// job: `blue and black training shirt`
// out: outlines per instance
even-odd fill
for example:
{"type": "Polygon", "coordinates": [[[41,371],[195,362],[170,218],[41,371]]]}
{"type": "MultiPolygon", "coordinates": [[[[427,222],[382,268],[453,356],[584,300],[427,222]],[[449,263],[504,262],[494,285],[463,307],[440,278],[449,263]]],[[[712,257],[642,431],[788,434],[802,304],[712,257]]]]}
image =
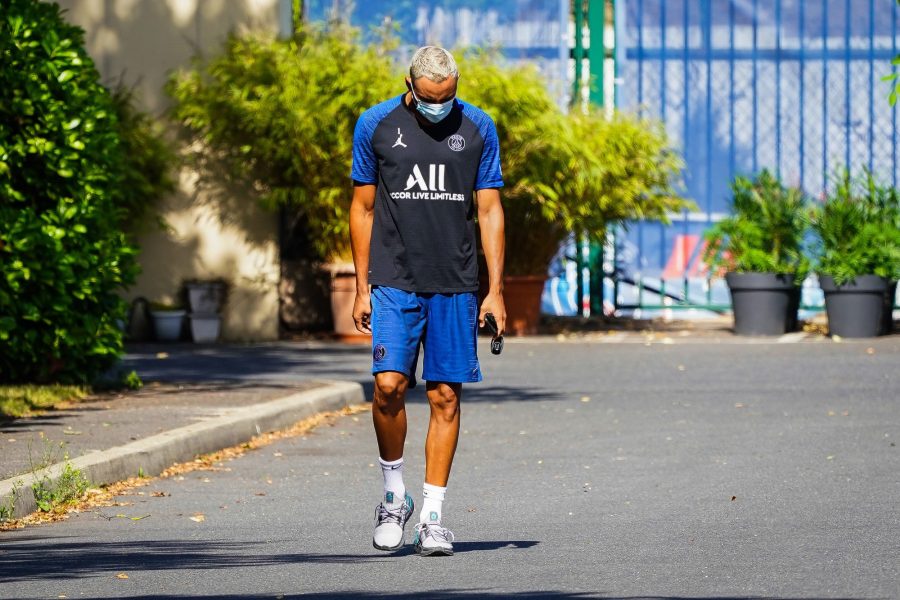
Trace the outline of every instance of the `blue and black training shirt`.
{"type": "Polygon", "coordinates": [[[417,118],[414,107],[406,106],[401,95],[368,109],[359,118],[354,132],[352,177],[356,184],[376,184],[376,193],[369,265],[369,283],[420,293],[454,293],[478,290],[478,273],[474,219],[475,213],[474,190],[503,187],[496,128],[490,117],[477,107],[457,99],[450,114],[437,124],[422,125],[417,118]]]}

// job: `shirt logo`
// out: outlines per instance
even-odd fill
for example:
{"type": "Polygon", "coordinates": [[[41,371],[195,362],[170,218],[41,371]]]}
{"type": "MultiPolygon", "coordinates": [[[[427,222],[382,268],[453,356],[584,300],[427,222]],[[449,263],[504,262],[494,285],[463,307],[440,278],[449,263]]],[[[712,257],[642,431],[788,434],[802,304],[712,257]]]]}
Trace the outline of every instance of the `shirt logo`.
{"type": "Polygon", "coordinates": [[[398,126],[398,137],[394,144],[393,144],[392,148],[400,146],[404,148],[408,147],[407,146],[402,140],[402,134],[400,129],[398,126]]]}
{"type": "Polygon", "coordinates": [[[448,145],[450,149],[457,152],[462,151],[465,147],[465,140],[460,134],[455,134],[450,136],[448,140],[448,145]]]}
{"type": "Polygon", "coordinates": [[[427,185],[418,164],[415,163],[412,174],[408,177],[404,191],[408,191],[415,186],[418,186],[419,190],[425,192],[429,191],[436,192],[441,192],[445,191],[445,165],[430,164],[428,169],[429,177],[427,185]]]}

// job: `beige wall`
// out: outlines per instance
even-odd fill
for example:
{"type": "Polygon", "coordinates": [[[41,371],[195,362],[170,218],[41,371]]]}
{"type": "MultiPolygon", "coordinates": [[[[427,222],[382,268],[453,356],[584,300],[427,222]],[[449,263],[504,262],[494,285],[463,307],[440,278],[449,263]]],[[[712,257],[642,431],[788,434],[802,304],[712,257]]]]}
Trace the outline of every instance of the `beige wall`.
{"type": "MultiPolygon", "coordinates": [[[[170,228],[166,231],[151,230],[140,237],[142,275],[126,296],[129,300],[140,295],[151,301],[173,301],[185,279],[221,277],[229,283],[229,296],[223,315],[222,340],[234,341],[277,340],[279,328],[278,284],[280,276],[277,214],[261,209],[251,196],[236,190],[204,185],[189,168],[180,169],[178,192],[160,202],[162,215],[170,228]]],[[[278,32],[279,0],[62,0],[58,3],[67,11],[66,19],[84,28],[87,46],[106,84],[122,79],[135,89],[144,108],[161,117],[170,102],[162,89],[171,71],[188,65],[197,53],[216,53],[228,32],[255,28],[278,32]]]]}

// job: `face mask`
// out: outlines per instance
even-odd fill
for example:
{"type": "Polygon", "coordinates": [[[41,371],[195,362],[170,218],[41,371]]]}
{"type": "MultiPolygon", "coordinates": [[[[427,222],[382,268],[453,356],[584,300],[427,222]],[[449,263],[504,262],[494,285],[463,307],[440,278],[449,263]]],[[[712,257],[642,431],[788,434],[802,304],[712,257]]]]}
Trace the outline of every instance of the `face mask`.
{"type": "Polygon", "coordinates": [[[448,101],[443,103],[426,103],[419,100],[411,86],[409,87],[416,104],[416,110],[432,123],[437,123],[445,118],[452,110],[454,102],[452,98],[448,101]]]}

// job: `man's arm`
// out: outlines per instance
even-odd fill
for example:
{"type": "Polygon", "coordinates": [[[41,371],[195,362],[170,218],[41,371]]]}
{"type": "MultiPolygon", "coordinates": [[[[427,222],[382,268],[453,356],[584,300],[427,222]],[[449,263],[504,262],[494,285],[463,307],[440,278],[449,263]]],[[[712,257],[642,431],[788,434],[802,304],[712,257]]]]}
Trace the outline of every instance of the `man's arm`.
{"type": "Polygon", "coordinates": [[[489,277],[489,291],[481,307],[479,317],[479,325],[483,327],[485,314],[492,313],[496,319],[500,336],[505,332],[506,313],[503,297],[503,275],[505,252],[504,214],[498,188],[485,188],[477,191],[476,196],[482,245],[485,255],[489,277]]]}
{"type": "Polygon", "coordinates": [[[377,186],[369,184],[355,184],[350,211],[350,227],[352,254],[356,273],[357,291],[353,311],[353,317],[357,330],[363,333],[371,333],[370,325],[371,305],[368,281],[370,243],[374,216],[375,191],[377,186]]]}

